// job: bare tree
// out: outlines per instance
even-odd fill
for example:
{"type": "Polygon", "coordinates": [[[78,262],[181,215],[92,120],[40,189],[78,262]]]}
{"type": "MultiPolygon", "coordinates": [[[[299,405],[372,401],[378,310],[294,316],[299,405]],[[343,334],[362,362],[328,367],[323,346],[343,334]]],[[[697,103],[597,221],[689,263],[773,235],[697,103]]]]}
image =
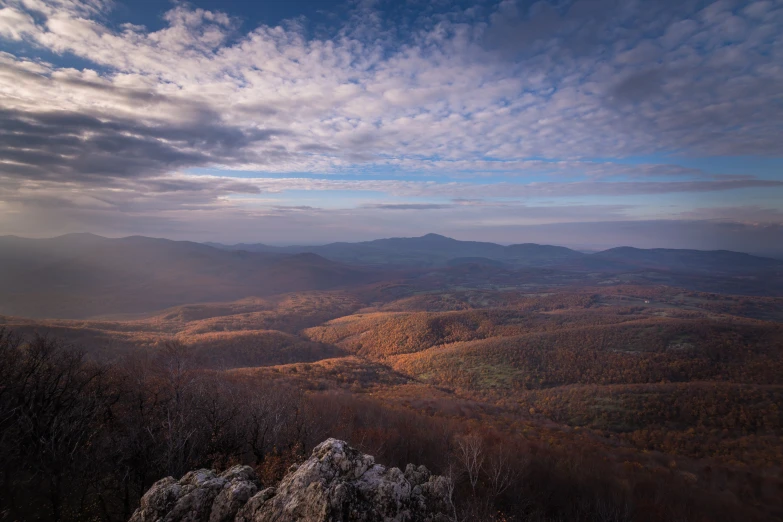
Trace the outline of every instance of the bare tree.
{"type": "Polygon", "coordinates": [[[197,376],[187,349],[182,343],[172,341],[165,344],[159,354],[157,369],[162,387],[167,396],[163,403],[163,414],[161,420],[165,468],[168,475],[179,476],[189,470],[194,448],[194,437],[197,431],[193,417],[194,413],[192,392],[197,376]]]}
{"type": "Polygon", "coordinates": [[[281,432],[285,426],[287,418],[286,414],[289,407],[289,398],[280,393],[279,389],[266,386],[258,386],[254,384],[247,386],[243,414],[246,420],[246,433],[247,441],[256,463],[263,463],[268,452],[278,441],[281,432]]]}
{"type": "Polygon", "coordinates": [[[484,465],[485,457],[484,441],[479,435],[472,433],[458,438],[456,446],[457,456],[467,475],[472,491],[475,498],[477,484],[484,465]]]}
{"type": "Polygon", "coordinates": [[[454,496],[456,486],[460,478],[460,471],[457,463],[450,459],[446,468],[444,469],[443,474],[447,481],[447,498],[452,514],[452,518],[453,522],[458,522],[459,518],[457,512],[454,496]]]}
{"type": "MultiPolygon", "coordinates": [[[[50,519],[60,521],[66,501],[75,504],[74,509],[78,511],[84,503],[91,474],[89,454],[97,436],[103,429],[104,421],[114,399],[113,392],[109,389],[104,368],[84,361],[83,354],[57,341],[38,336],[26,343],[18,343],[0,334],[0,348],[4,379],[0,394],[0,440],[6,442],[13,441],[11,453],[2,455],[6,465],[14,467],[4,470],[4,483],[10,469],[17,483],[33,481],[46,492],[50,506],[50,519]]],[[[7,490],[7,484],[0,487],[7,490]]]]}
{"type": "Polygon", "coordinates": [[[494,500],[508,490],[508,489],[518,478],[527,462],[526,458],[521,461],[514,462],[512,453],[500,443],[489,452],[485,468],[485,473],[491,498],[494,500]]]}
{"type": "Polygon", "coordinates": [[[199,465],[221,468],[227,467],[231,460],[239,457],[243,449],[245,440],[243,427],[237,421],[241,414],[244,404],[240,402],[237,387],[234,383],[222,378],[218,375],[209,373],[197,381],[193,389],[193,396],[194,411],[198,420],[197,428],[199,433],[198,448],[201,457],[199,465]]]}

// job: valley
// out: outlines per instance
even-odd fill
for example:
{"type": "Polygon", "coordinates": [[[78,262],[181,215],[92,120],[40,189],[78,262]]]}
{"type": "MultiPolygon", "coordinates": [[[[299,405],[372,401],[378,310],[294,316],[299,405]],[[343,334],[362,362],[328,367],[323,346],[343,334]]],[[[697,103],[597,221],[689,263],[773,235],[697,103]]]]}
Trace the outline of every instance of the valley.
{"type": "MultiPolygon", "coordinates": [[[[752,259],[748,266],[769,276],[763,288],[738,278],[739,268],[719,269],[726,255],[654,254],[630,273],[627,266],[602,272],[540,267],[510,269],[481,262],[453,263],[435,268],[387,267],[348,265],[300,253],[272,254],[294,258],[272,259],[194,245],[165,259],[173,245],[163,244],[163,249],[146,249],[145,258],[160,260],[161,272],[139,266],[135,277],[163,281],[149,297],[144,286],[126,302],[119,288],[111,293],[118,307],[102,301],[109,292],[85,293],[86,304],[58,319],[0,315],[0,328],[26,340],[55,340],[85,353],[87,363],[169,375],[171,360],[189,382],[221,382],[216,389],[274,390],[283,405],[300,396],[309,428],[295,437],[284,430],[269,435],[262,447],[277,460],[255,461],[269,481],[279,476],[278,465],[298,459],[319,436],[337,432],[356,446],[392,464],[419,459],[442,472],[460,433],[483,437],[487,452],[493,444],[516,448],[537,462],[526,473],[554,474],[558,466],[590,462],[587,470],[568,472],[569,482],[604,468],[619,482],[607,487],[648,510],[653,498],[633,488],[674,486],[743,520],[770,520],[782,513],[783,469],[783,298],[775,296],[778,262],[752,259]],[[698,290],[744,283],[745,295],[698,290]],[[175,298],[195,301],[157,310],[153,307],[175,298]],[[441,435],[445,453],[424,449],[441,435]],[[222,288],[222,281],[236,281],[241,291],[222,288]],[[240,299],[206,301],[233,293],[240,299]]],[[[90,256],[105,271],[116,271],[138,263],[90,256]]],[[[26,311],[29,305],[5,293],[3,310],[26,311]]],[[[522,509],[510,499],[497,498],[498,509],[522,509]]],[[[542,499],[524,509],[561,509],[542,499]]],[[[142,477],[134,490],[137,496],[150,484],[142,477]]],[[[84,258],[70,254],[69,267],[80,266],[84,258]]],[[[49,303],[31,315],[50,314],[49,303]]]]}
{"type": "MultiPolygon", "coordinates": [[[[747,430],[774,433],[781,425],[780,413],[768,408],[779,401],[783,392],[783,323],[783,298],[733,299],[718,295],[670,292],[620,286],[603,295],[596,289],[526,294],[515,292],[466,291],[455,293],[425,293],[384,302],[362,303],[358,296],[340,292],[300,293],[222,303],[182,306],[134,320],[36,321],[3,316],[0,324],[20,334],[56,337],[82,349],[96,359],[110,361],[142,350],[153,352],[168,343],[181,343],[197,367],[248,372],[251,367],[268,379],[278,379],[314,389],[370,390],[388,397],[411,395],[453,397],[508,408],[532,419],[544,419],[616,433],[632,442],[633,432],[653,426],[685,431],[696,426],[712,430],[735,426],[719,438],[742,438],[747,430]],[[702,410],[678,415],[668,411],[656,416],[644,412],[639,397],[663,403],[687,391],[702,410]],[[721,425],[712,426],[699,416],[718,408],[716,395],[746,396],[749,403],[721,425]],[[642,301],[639,295],[656,298],[642,301]]],[[[638,449],[662,449],[662,444],[650,443],[638,449]]]]}

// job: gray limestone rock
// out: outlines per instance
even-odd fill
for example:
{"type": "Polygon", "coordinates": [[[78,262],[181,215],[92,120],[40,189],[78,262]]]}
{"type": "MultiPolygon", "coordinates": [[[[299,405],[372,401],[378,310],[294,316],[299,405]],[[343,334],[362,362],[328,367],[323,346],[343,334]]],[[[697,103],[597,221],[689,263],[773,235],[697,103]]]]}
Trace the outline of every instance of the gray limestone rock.
{"type": "Polygon", "coordinates": [[[284,522],[292,521],[315,522],[445,522],[448,503],[448,485],[445,478],[431,475],[425,467],[408,465],[404,473],[399,468],[387,468],[374,462],[374,457],[362,453],[340,440],[329,439],[316,447],[308,460],[298,466],[294,466],[276,487],[259,490],[259,482],[251,467],[237,466],[220,475],[208,470],[191,471],[178,481],[170,477],[157,482],[142,498],[141,505],[131,518],[131,522],[284,522]]]}

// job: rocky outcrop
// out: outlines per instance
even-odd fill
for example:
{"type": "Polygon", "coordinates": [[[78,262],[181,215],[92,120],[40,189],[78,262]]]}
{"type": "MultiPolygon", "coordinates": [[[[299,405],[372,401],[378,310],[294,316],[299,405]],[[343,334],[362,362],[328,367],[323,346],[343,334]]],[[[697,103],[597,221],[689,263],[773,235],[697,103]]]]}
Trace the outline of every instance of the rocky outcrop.
{"type": "Polygon", "coordinates": [[[189,472],[178,481],[168,477],[156,482],[142,498],[139,507],[130,519],[131,522],[229,522],[234,520],[237,513],[257,492],[260,485],[254,470],[247,466],[236,466],[217,476],[213,471],[203,469],[189,472]]]}
{"type": "Polygon", "coordinates": [[[329,439],[315,448],[309,459],[289,472],[277,486],[259,490],[260,484],[252,468],[237,465],[219,476],[208,470],[191,471],[178,481],[170,477],[159,481],[143,496],[140,507],[131,518],[131,522],[281,522],[294,521],[317,522],[367,522],[371,521],[404,522],[445,522],[448,503],[448,483],[443,477],[431,475],[426,468],[409,464],[404,472],[397,468],[387,468],[374,462],[374,457],[362,453],[340,440],[329,439]]]}

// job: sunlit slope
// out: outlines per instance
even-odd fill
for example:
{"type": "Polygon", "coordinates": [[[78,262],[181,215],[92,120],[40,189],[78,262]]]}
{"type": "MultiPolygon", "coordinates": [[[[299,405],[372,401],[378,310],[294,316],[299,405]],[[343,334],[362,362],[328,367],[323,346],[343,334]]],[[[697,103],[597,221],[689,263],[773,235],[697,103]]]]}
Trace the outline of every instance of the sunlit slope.
{"type": "Polygon", "coordinates": [[[563,327],[552,331],[445,344],[417,352],[396,356],[389,362],[395,369],[433,384],[489,395],[577,384],[620,384],[699,381],[706,380],[760,384],[783,384],[783,329],[780,325],[749,320],[732,322],[659,318],[645,318],[616,324],[563,327]]]}
{"type": "Polygon", "coordinates": [[[133,319],[127,318],[96,320],[41,320],[0,316],[0,327],[9,327],[22,336],[44,335],[61,339],[87,352],[90,356],[104,360],[111,360],[134,352],[157,349],[168,343],[182,343],[199,366],[215,368],[273,365],[315,360],[343,355],[347,352],[337,347],[305,339],[295,334],[301,329],[355,310],[359,305],[351,296],[337,292],[312,292],[241,300],[236,302],[189,305],[172,308],[159,313],[133,319]]]}

